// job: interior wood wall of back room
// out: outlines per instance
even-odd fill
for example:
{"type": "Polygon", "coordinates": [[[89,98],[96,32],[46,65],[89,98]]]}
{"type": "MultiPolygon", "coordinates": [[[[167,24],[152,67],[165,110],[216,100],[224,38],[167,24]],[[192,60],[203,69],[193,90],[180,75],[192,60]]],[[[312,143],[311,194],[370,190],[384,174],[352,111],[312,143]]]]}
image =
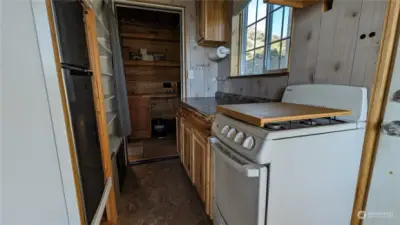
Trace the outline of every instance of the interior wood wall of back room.
{"type": "Polygon", "coordinates": [[[227,79],[230,73],[230,60],[226,59],[219,63],[218,91],[280,100],[284,89],[287,85],[300,84],[338,84],[368,87],[369,96],[372,87],[386,7],[386,0],[350,0],[348,1],[334,1],[332,9],[326,12],[322,12],[322,3],[307,8],[294,10],[294,24],[292,36],[290,66],[289,76],[262,77],[258,78],[227,79]],[[371,32],[375,32],[375,36],[370,37],[371,32]],[[366,37],[364,39],[360,38],[364,33],[366,37]]]}
{"type": "Polygon", "coordinates": [[[187,79],[187,97],[214,97],[217,90],[218,63],[212,61],[208,59],[208,52],[212,50],[212,48],[198,46],[196,39],[196,15],[195,0],[141,0],[144,2],[164,4],[185,7],[185,30],[186,69],[188,78],[187,79]]]}

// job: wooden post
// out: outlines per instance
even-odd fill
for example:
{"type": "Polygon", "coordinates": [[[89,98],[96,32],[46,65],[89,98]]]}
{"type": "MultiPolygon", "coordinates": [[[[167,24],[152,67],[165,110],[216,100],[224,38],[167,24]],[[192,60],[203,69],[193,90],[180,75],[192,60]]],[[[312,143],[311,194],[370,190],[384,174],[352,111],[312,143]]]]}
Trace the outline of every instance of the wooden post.
{"type": "MultiPolygon", "coordinates": [[[[105,181],[113,176],[111,157],[109,147],[109,139],[107,129],[107,123],[106,114],[104,110],[104,96],[101,78],[101,71],[99,61],[99,52],[97,39],[96,24],[96,18],[92,8],[86,8],[84,18],[87,43],[89,54],[90,65],[92,72],[92,80],[94,103],[96,114],[97,123],[102,160],[105,181]]],[[[107,220],[109,225],[116,225],[118,221],[117,216],[116,202],[115,198],[114,185],[112,185],[106,206],[107,220]]]]}
{"type": "Polygon", "coordinates": [[[362,220],[358,217],[359,212],[365,210],[368,196],[373,167],[374,160],[379,140],[380,126],[384,114],[386,98],[393,70],[393,65],[395,58],[395,53],[399,35],[400,5],[400,1],[396,0],[389,0],[387,4],[387,8],[384,23],[380,49],[376,69],[373,88],[368,112],[367,123],[362,156],[360,166],[357,186],[351,221],[351,225],[362,225],[362,220]]]}

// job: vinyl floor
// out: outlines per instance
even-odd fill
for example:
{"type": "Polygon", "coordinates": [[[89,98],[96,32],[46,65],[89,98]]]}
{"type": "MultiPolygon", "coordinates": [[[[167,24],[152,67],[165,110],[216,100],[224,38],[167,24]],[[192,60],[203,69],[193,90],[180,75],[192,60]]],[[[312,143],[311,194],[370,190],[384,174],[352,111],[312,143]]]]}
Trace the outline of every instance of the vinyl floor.
{"type": "Polygon", "coordinates": [[[181,164],[179,159],[174,159],[163,161],[137,165],[128,167],[126,179],[118,202],[119,220],[119,225],[213,225],[204,211],[204,207],[181,164]]]}

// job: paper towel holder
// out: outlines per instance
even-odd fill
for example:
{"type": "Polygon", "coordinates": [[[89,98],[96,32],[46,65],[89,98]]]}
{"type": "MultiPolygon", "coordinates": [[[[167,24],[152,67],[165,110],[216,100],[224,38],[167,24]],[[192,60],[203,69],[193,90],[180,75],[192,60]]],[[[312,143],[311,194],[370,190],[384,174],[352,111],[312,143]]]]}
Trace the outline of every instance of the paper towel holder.
{"type": "Polygon", "coordinates": [[[208,53],[208,58],[212,61],[216,61],[216,62],[221,60],[225,58],[226,58],[227,55],[230,54],[230,49],[223,46],[219,46],[218,48],[212,49],[212,51],[208,53]]]}

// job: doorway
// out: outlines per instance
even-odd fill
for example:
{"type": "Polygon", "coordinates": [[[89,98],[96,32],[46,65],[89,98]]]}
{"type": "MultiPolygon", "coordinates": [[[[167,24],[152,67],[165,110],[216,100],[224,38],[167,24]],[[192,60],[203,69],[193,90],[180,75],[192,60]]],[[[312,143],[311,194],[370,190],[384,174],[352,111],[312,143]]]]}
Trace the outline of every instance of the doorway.
{"type": "Polygon", "coordinates": [[[178,157],[176,138],[176,114],[178,110],[180,100],[185,94],[183,90],[184,85],[182,81],[184,65],[183,11],[139,5],[117,5],[115,9],[118,21],[119,32],[121,43],[121,49],[124,66],[132,131],[128,139],[128,160],[130,164],[137,164],[173,158],[178,157]]]}

